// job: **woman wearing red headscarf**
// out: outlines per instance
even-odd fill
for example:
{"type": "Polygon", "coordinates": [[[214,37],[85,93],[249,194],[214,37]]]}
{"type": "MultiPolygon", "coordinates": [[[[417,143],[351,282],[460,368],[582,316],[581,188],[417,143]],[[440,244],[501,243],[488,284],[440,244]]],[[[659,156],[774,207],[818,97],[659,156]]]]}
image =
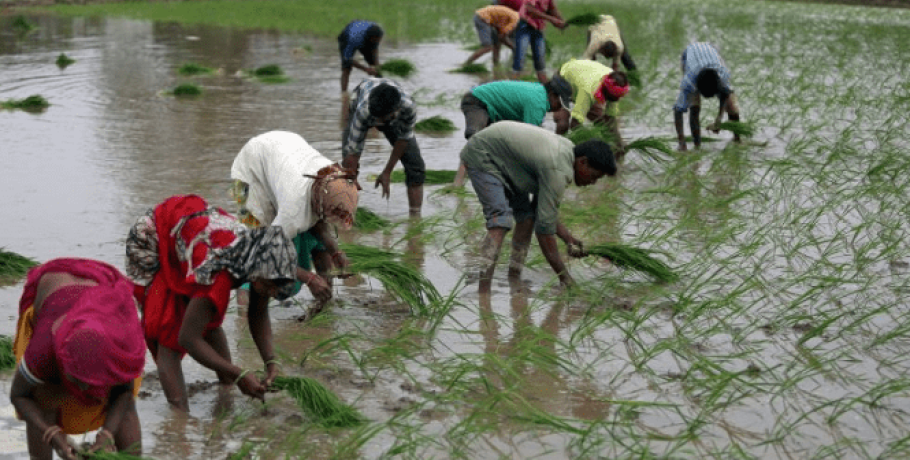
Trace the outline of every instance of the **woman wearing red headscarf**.
{"type": "Polygon", "coordinates": [[[66,435],[83,433],[101,428],[91,449],[118,450],[141,455],[140,425],[133,397],[138,392],[145,361],[145,350],[139,318],[133,293],[133,284],[115,268],[102,262],[84,259],[56,259],[30,270],[20,301],[20,315],[13,349],[18,363],[11,390],[11,401],[20,417],[26,421],[29,452],[32,459],[52,459],[52,448],[62,459],[76,459],[76,454],[66,435]]]}
{"type": "Polygon", "coordinates": [[[250,229],[222,209],[210,205],[198,195],[181,195],[169,198],[141,217],[131,229],[126,242],[126,274],[138,285],[137,294],[143,314],[142,322],[146,344],[154,357],[165,396],[172,406],[186,412],[189,408],[181,361],[187,352],[203,366],[215,371],[222,383],[237,385],[243,394],[262,400],[267,387],[277,375],[278,370],[273,351],[268,305],[269,297],[286,298],[294,287],[295,267],[294,246],[281,229],[275,226],[250,229]],[[232,363],[226,337],[221,326],[227,310],[231,290],[249,281],[253,286],[248,313],[250,333],[266,365],[266,375],[261,381],[249,370],[244,370],[232,363]]]}

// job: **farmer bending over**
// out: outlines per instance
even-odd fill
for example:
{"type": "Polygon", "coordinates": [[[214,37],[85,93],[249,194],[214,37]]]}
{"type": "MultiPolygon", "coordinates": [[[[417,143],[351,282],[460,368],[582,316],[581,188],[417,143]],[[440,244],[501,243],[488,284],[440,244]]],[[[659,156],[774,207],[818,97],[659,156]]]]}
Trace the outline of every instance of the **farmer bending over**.
{"type": "MultiPolygon", "coordinates": [[[[701,96],[708,98],[717,96],[719,100],[719,110],[715,121],[706,128],[715,133],[719,131],[718,127],[725,111],[731,121],[740,121],[740,112],[730,79],[729,70],[715,48],[707,42],[696,42],[689,45],[682,54],[681,59],[683,77],[680,86],[680,91],[673,109],[675,125],[678,138],[678,150],[683,151],[687,150],[683,124],[683,113],[690,111],[689,120],[690,128],[695,148],[699,148],[701,144],[701,134],[699,120],[701,96]]],[[[735,133],[734,142],[740,142],[740,136],[735,133]]]]}
{"type": "Polygon", "coordinates": [[[347,92],[349,79],[353,66],[372,76],[380,76],[378,54],[378,47],[384,35],[383,29],[377,23],[361,20],[354,20],[347,25],[337,37],[342,64],[341,87],[342,92],[347,92]],[[354,55],[358,50],[363,55],[366,65],[355,60],[354,55]]]}
{"type": "Polygon", "coordinates": [[[617,168],[609,145],[599,140],[590,140],[576,146],[568,139],[532,125],[510,121],[502,121],[491,126],[471,137],[461,152],[461,157],[483,209],[487,231],[481,250],[486,266],[481,274],[482,289],[491,280],[505,235],[514,226],[509,276],[519,276],[529,248],[532,230],[536,232],[538,241],[545,258],[564,286],[575,284],[558,253],[556,235],[566,243],[570,257],[580,257],[585,255],[582,242],[574,238],[566,227],[558,221],[558,208],[568,185],[574,182],[578,186],[591,185],[605,175],[614,176],[617,168]]]}
{"type": "Polygon", "coordinates": [[[488,52],[492,51],[492,62],[494,68],[498,66],[501,46],[503,44],[514,51],[514,45],[509,36],[515,29],[519,20],[519,13],[505,6],[486,6],[476,11],[473,20],[481,45],[465,62],[464,66],[470,64],[488,52]]]}
{"type": "Polygon", "coordinates": [[[384,169],[375,182],[375,187],[382,186],[382,197],[389,198],[390,192],[391,173],[400,159],[405,171],[409,210],[412,215],[420,214],[423,198],[423,186],[425,179],[425,164],[413,131],[416,120],[416,110],[414,102],[393,80],[381,78],[366,78],[355,88],[348,108],[349,112],[348,121],[342,136],[342,167],[354,171],[355,176],[359,173],[360,157],[364,147],[367,131],[374,127],[383,133],[392,146],[390,157],[384,169]]]}
{"type": "MultiPolygon", "coordinates": [[[[596,61],[572,59],[561,66],[557,74],[569,82],[573,90],[575,103],[570,115],[569,123],[562,122],[563,118],[569,115],[567,110],[555,116],[557,125],[571,129],[583,124],[586,119],[598,124],[607,126],[615,139],[615,153],[617,158],[621,159],[625,152],[619,130],[618,116],[619,112],[617,102],[629,92],[629,85],[626,74],[620,71],[616,71],[596,61]]],[[[563,134],[565,130],[560,130],[556,133],[563,134]]]]}
{"type": "Polygon", "coordinates": [[[589,27],[587,35],[587,48],[583,55],[583,59],[596,60],[598,54],[603,56],[607,59],[612,62],[612,70],[619,70],[619,63],[621,62],[627,71],[631,71],[636,70],[636,66],[629,53],[625,42],[622,37],[621,33],[613,16],[607,15],[599,15],[599,22],[589,27]]]}

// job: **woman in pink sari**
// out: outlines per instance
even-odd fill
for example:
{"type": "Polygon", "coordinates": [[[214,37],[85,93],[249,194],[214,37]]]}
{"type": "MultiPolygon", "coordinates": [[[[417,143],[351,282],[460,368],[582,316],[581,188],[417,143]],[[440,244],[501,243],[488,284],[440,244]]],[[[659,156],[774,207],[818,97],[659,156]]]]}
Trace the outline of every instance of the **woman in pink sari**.
{"type": "Polygon", "coordinates": [[[20,301],[20,314],[13,349],[18,361],[10,396],[19,417],[25,420],[30,459],[52,459],[52,448],[62,459],[76,459],[76,453],[66,434],[80,434],[100,428],[92,450],[123,451],[141,455],[140,425],[133,398],[138,391],[145,360],[145,348],[132,283],[115,268],[100,261],[67,258],[53,260],[30,270],[20,301]]]}

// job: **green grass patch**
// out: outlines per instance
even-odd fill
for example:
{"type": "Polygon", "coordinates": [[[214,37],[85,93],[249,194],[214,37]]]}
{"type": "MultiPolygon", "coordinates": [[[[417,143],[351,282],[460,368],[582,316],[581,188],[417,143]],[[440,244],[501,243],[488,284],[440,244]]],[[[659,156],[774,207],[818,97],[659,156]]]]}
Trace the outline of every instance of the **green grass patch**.
{"type": "Polygon", "coordinates": [[[567,25],[587,27],[598,23],[600,19],[598,14],[590,12],[579,14],[573,16],[566,21],[567,25]]]}
{"type": "Polygon", "coordinates": [[[471,63],[465,64],[457,68],[451,71],[457,73],[476,74],[482,74],[489,73],[489,69],[483,64],[477,63],[471,63]]]}
{"type": "Polygon", "coordinates": [[[185,76],[205,75],[214,73],[215,69],[194,63],[186,63],[181,66],[178,70],[178,74],[185,76]]]}
{"type": "Polygon", "coordinates": [[[0,248],[0,283],[7,281],[14,281],[19,279],[26,275],[29,269],[37,265],[38,262],[30,258],[0,248]]]}
{"type": "Polygon", "coordinates": [[[13,340],[10,336],[0,335],[0,370],[5,370],[14,368],[16,364],[16,360],[12,349],[13,340]]]}
{"type": "Polygon", "coordinates": [[[645,273],[662,282],[672,282],[679,278],[666,264],[650,255],[653,251],[616,243],[604,243],[586,249],[588,254],[603,257],[607,259],[615,265],[622,268],[626,268],[645,273]]]}
{"type": "Polygon", "coordinates": [[[202,89],[198,85],[188,83],[180,84],[169,93],[177,97],[191,97],[198,96],[202,94],[202,89]]]}
{"type": "Polygon", "coordinates": [[[64,53],[61,53],[57,58],[55,62],[59,68],[64,69],[69,66],[75,63],[76,61],[68,56],[64,53]]]}
{"type": "Polygon", "coordinates": [[[414,64],[408,60],[404,59],[391,59],[381,64],[380,69],[382,73],[402,77],[407,77],[416,72],[416,68],[414,64]]]}
{"type": "Polygon", "coordinates": [[[392,222],[380,216],[368,209],[363,207],[358,207],[356,211],[354,222],[354,227],[364,231],[375,231],[393,226],[392,222]]]}
{"type": "Polygon", "coordinates": [[[415,130],[421,132],[444,133],[452,132],[457,129],[452,121],[442,116],[437,115],[418,121],[415,125],[415,130]]]}
{"type": "Polygon", "coordinates": [[[39,112],[47,109],[50,105],[48,101],[41,95],[32,95],[22,99],[11,99],[1,102],[0,103],[0,107],[7,109],[16,109],[33,112],[39,112]]]}
{"type": "Polygon", "coordinates": [[[328,428],[344,428],[357,426],[364,423],[368,420],[355,409],[341,401],[335,394],[315,379],[304,377],[286,377],[280,376],[275,379],[273,386],[286,392],[295,399],[298,405],[313,422],[328,428]]]}

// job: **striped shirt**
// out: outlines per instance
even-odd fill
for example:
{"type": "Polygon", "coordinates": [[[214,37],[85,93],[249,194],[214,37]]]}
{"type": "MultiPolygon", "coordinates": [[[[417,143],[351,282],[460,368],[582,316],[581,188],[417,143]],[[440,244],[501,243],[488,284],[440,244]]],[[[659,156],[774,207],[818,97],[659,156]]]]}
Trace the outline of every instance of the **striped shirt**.
{"type": "Polygon", "coordinates": [[[389,124],[391,132],[397,140],[407,140],[414,137],[413,129],[416,122],[416,106],[412,99],[401,89],[400,85],[392,80],[384,78],[365,78],[353,91],[349,107],[350,119],[350,131],[348,137],[343,139],[342,154],[343,159],[352,154],[360,157],[363,150],[368,129],[379,125],[379,119],[371,115],[369,109],[369,95],[374,88],[383,83],[389,84],[399,90],[401,97],[400,109],[397,115],[389,124]]]}
{"type": "Polygon", "coordinates": [[[680,86],[680,92],[674,106],[675,112],[686,112],[689,107],[689,100],[691,96],[698,93],[696,78],[703,69],[714,69],[720,78],[720,94],[733,94],[733,88],[730,82],[729,70],[715,48],[708,42],[696,42],[689,45],[682,54],[681,59],[684,74],[680,86]]]}

